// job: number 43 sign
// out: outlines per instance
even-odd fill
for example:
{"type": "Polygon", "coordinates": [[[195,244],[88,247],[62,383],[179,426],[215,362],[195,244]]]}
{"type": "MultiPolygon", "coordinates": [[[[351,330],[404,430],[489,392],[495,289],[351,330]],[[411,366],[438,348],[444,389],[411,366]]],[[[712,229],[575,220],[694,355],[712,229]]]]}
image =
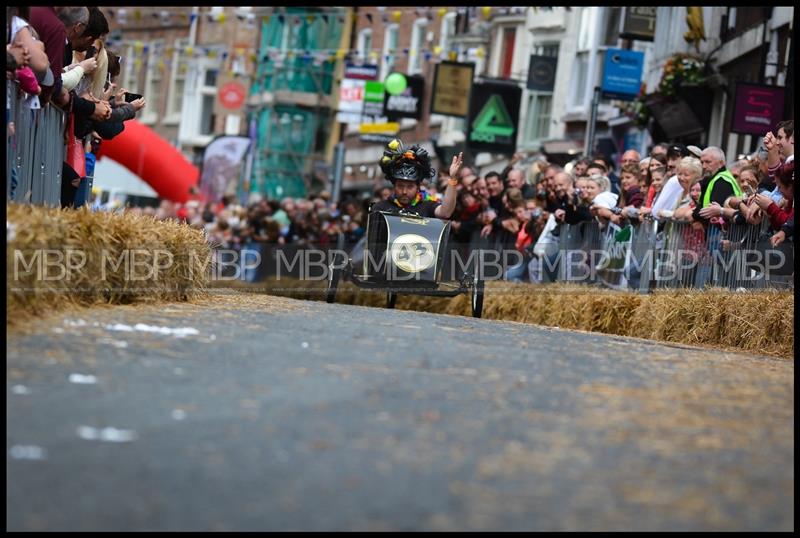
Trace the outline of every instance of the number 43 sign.
{"type": "Polygon", "coordinates": [[[474,83],[471,92],[468,123],[469,128],[467,140],[468,146],[474,151],[487,151],[508,154],[513,154],[516,150],[520,105],[522,90],[516,84],[495,82],[474,83]]]}

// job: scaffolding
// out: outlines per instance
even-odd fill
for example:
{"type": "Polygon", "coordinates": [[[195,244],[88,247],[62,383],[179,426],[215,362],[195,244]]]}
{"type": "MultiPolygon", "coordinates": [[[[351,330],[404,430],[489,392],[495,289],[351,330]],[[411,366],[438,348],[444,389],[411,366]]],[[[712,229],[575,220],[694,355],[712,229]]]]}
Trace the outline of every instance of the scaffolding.
{"type": "Polygon", "coordinates": [[[340,49],[347,16],[344,8],[287,8],[284,14],[263,19],[257,73],[250,92],[254,108],[251,118],[255,119],[257,127],[254,157],[250,181],[250,190],[271,198],[306,197],[310,191],[314,162],[323,159],[328,150],[328,139],[335,121],[334,98],[336,68],[339,58],[332,52],[340,49]]]}

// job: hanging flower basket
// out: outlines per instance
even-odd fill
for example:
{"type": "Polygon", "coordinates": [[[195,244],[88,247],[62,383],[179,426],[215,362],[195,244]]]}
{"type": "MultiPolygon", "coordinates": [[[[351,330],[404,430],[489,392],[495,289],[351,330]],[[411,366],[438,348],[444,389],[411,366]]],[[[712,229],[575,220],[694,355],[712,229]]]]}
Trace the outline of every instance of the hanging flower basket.
{"type": "Polygon", "coordinates": [[[698,57],[693,55],[682,53],[678,53],[669,58],[665,64],[661,80],[658,87],[658,93],[667,98],[677,98],[680,88],[685,85],[695,86],[702,85],[705,81],[705,63],[698,57]]]}

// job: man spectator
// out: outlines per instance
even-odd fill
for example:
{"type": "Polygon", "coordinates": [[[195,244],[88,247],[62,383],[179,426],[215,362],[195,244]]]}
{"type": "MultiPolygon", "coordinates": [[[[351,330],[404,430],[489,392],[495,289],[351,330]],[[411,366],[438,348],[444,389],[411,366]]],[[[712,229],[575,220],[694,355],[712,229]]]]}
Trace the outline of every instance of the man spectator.
{"type": "Polygon", "coordinates": [[[637,150],[630,149],[625,151],[622,155],[621,160],[621,167],[628,165],[633,164],[638,166],[641,160],[641,156],[637,150]]]}
{"type": "Polygon", "coordinates": [[[711,146],[703,150],[700,161],[703,171],[703,179],[701,183],[701,189],[700,202],[693,212],[692,216],[695,221],[707,222],[713,217],[721,217],[723,208],[728,197],[733,196],[742,197],[742,192],[732,175],[726,168],[725,153],[718,147],[711,146]],[[712,202],[716,202],[720,207],[711,206],[712,202]],[[716,214],[713,213],[716,208],[716,214]]]}
{"type": "MultiPolygon", "coordinates": [[[[68,40],[75,40],[82,35],[88,25],[89,11],[86,7],[58,7],[60,8],[35,6],[30,8],[30,24],[36,30],[44,44],[54,79],[52,84],[42,83],[42,92],[39,97],[43,104],[48,102],[52,96],[58,96],[61,92],[61,75],[64,65],[65,51],[68,40]]],[[[68,63],[72,63],[70,50],[68,63]]]]}
{"type": "Polygon", "coordinates": [[[679,143],[675,143],[669,146],[666,156],[667,158],[667,175],[670,179],[677,174],[677,165],[681,159],[689,155],[688,148],[683,144],[679,143]]]}
{"type": "Polygon", "coordinates": [[[572,171],[573,176],[577,179],[577,178],[584,177],[588,175],[587,170],[592,161],[585,157],[581,157],[583,158],[578,159],[574,166],[574,168],[572,171]]]}
{"type": "Polygon", "coordinates": [[[536,190],[534,186],[526,183],[523,171],[517,168],[514,168],[508,172],[507,181],[508,188],[516,188],[520,190],[524,199],[526,200],[535,198],[536,194],[536,190]]]}
{"type": "Polygon", "coordinates": [[[580,204],[575,193],[573,188],[574,182],[572,176],[564,171],[561,171],[556,174],[554,181],[555,185],[556,201],[554,215],[558,223],[572,224],[591,219],[588,206],[580,204]]]}
{"type": "Polygon", "coordinates": [[[650,152],[651,159],[657,155],[662,155],[665,159],[669,148],[669,144],[663,142],[653,146],[650,152]]]}
{"type": "Polygon", "coordinates": [[[764,143],[768,153],[767,164],[770,178],[774,179],[781,174],[783,165],[794,161],[794,143],[793,120],[787,120],[779,123],[777,127],[777,136],[774,136],[771,131],[767,133],[764,139],[764,143]]]}

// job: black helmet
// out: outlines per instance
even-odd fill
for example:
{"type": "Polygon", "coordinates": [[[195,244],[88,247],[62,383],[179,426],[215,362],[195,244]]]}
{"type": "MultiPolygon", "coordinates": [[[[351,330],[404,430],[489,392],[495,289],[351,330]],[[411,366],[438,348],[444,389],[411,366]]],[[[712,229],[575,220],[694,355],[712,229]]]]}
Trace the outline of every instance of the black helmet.
{"type": "Polygon", "coordinates": [[[402,142],[397,138],[388,143],[379,164],[386,178],[393,183],[398,179],[414,181],[418,184],[425,180],[433,179],[437,172],[431,167],[430,158],[426,150],[418,145],[405,148],[402,142]]]}

